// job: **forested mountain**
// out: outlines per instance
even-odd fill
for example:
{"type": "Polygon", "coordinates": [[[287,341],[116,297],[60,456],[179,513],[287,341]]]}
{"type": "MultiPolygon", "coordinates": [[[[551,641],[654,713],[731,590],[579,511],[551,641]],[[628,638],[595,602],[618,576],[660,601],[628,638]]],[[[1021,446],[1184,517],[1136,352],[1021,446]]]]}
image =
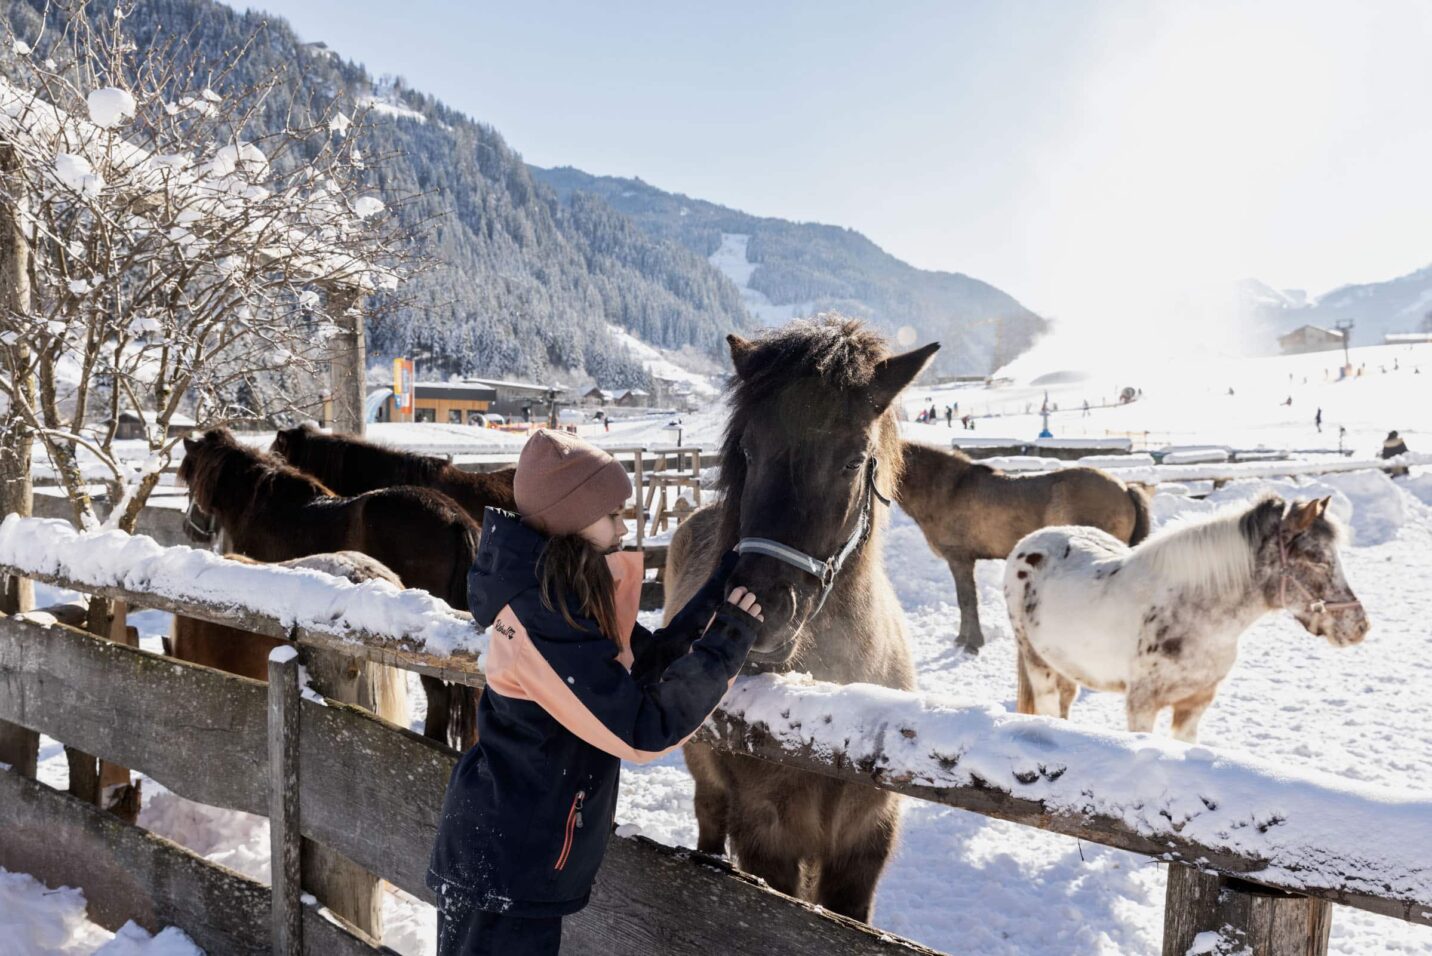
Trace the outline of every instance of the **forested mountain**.
{"type": "MultiPolygon", "coordinates": [[[[225,63],[231,50],[246,48],[234,72],[223,80],[224,89],[243,89],[275,69],[285,70],[283,86],[260,107],[258,125],[284,123],[291,109],[300,119],[320,113],[335,101],[348,115],[367,113],[362,145],[374,182],[405,223],[420,231],[434,264],[401,289],[401,306],[386,310],[368,329],[371,355],[427,354],[423,375],[456,373],[548,378],[591,377],[614,386],[646,384],[648,374],[614,342],[607,324],[619,325],[651,344],[672,350],[690,346],[713,355],[723,354],[725,333],[750,324],[736,288],[709,264],[680,245],[652,238],[598,199],[562,205],[551,190],[535,182],[525,164],[496,131],[394,81],[379,83],[361,66],[345,61],[320,43],[303,43],[283,21],[204,0],[143,0],[130,6],[125,24],[140,47],[175,38],[214,65],[225,63]]],[[[0,10],[17,38],[39,38],[44,0],[0,0],[0,10]]],[[[107,17],[114,0],[89,3],[92,18],[107,17]]],[[[49,30],[60,29],[62,15],[51,8],[49,30]]],[[[14,55],[8,43],[0,51],[0,64],[14,55]]]]}
{"type": "MultiPolygon", "coordinates": [[[[724,335],[771,319],[771,304],[787,315],[831,308],[870,318],[892,332],[909,324],[922,342],[937,338],[946,343],[937,367],[947,371],[984,371],[1027,346],[1044,322],[998,290],[963,275],[923,272],[898,261],[852,230],[765,219],[660,192],[637,181],[598,179],[573,171],[534,171],[494,130],[395,80],[381,80],[318,42],[304,42],[281,20],[203,0],[143,0],[130,4],[124,23],[140,48],[173,41],[218,68],[243,49],[233,73],[213,82],[227,90],[248,87],[275,70],[283,70],[283,83],[257,110],[259,128],[320,115],[331,106],[366,117],[361,144],[375,186],[404,225],[418,231],[434,266],[413,277],[369,326],[369,350],[375,360],[398,354],[419,355],[424,378],[454,373],[564,380],[595,379],[612,387],[647,384],[648,374],[614,339],[607,326],[615,325],[664,350],[691,348],[725,361],[724,335]],[[709,258],[722,247],[722,234],[750,237],[746,252],[728,245],[739,267],[723,270],[709,258]],[[748,257],[756,266],[748,284],[740,268],[748,257]]],[[[48,8],[48,30],[60,29],[63,14],[40,0],[0,0],[0,14],[19,40],[37,41],[48,8]]],[[[94,0],[87,5],[94,20],[110,16],[116,0],[94,0]]],[[[0,65],[17,54],[4,43],[0,65]]]]}
{"type": "Polygon", "coordinates": [[[841,227],[756,216],[709,202],[663,191],[637,179],[595,176],[573,168],[532,168],[538,180],[555,188],[566,201],[576,203],[596,196],[630,218],[652,237],[676,242],[722,267],[743,289],[748,309],[769,321],[781,321],[793,314],[831,309],[867,318],[893,333],[905,325],[914,328],[918,342],[938,340],[945,344],[935,361],[936,370],[969,373],[987,373],[1023,351],[1048,324],[996,287],[962,274],[919,270],[888,254],[859,232],[841,227]]]}

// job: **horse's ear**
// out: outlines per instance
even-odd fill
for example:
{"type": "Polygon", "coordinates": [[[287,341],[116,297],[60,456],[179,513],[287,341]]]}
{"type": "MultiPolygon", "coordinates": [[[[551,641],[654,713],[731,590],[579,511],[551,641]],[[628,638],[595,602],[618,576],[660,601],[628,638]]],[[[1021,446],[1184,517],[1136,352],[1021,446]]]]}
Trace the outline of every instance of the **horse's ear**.
{"type": "Polygon", "coordinates": [[[1316,517],[1322,517],[1326,512],[1331,500],[1331,496],[1326,496],[1323,498],[1318,500],[1314,503],[1316,508],[1316,517]]]}
{"type": "Polygon", "coordinates": [[[199,442],[190,437],[184,436],[182,440],[186,453],[193,453],[199,446],[199,442]]]}
{"type": "Polygon", "coordinates": [[[883,360],[876,367],[868,389],[871,402],[878,414],[884,412],[904,388],[908,385],[923,371],[941,345],[936,342],[912,351],[883,360]]]}
{"type": "Polygon", "coordinates": [[[755,344],[739,335],[732,333],[727,335],[727,340],[734,368],[738,376],[746,378],[746,365],[755,348],[755,344]]]}
{"type": "Polygon", "coordinates": [[[1297,535],[1307,530],[1313,523],[1320,513],[1317,502],[1304,502],[1302,503],[1294,503],[1285,516],[1282,523],[1283,529],[1291,535],[1297,535]]]}

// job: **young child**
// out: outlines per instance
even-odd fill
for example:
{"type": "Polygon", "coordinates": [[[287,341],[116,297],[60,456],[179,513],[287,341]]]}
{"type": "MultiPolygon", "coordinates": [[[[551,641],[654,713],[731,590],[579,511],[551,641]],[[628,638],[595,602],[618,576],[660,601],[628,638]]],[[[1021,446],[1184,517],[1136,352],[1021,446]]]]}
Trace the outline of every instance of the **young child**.
{"type": "Polygon", "coordinates": [[[612,828],[621,759],[648,762],[681,745],[712,712],[740,670],[764,620],[754,596],[738,588],[727,597],[724,584],[736,562],[734,551],[669,624],[653,634],[635,622],[642,574],[640,556],[617,553],[626,528],[620,513],[632,490],[626,472],[610,455],[566,433],[539,431],[525,444],[516,470],[514,494],[520,517],[490,508],[484,516],[481,545],[469,577],[470,606],[478,627],[492,627],[484,690],[478,711],[479,742],[458,763],[449,784],[427,881],[439,898],[438,949],[440,956],[557,954],[563,917],[585,907],[612,828]]]}

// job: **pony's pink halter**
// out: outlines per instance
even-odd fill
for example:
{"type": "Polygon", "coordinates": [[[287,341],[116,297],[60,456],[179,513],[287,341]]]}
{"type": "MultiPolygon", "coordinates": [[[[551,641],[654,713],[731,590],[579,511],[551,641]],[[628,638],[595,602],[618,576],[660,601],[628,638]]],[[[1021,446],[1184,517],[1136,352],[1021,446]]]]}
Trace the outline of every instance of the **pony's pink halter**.
{"type": "Polygon", "coordinates": [[[1288,564],[1287,540],[1281,532],[1278,535],[1280,562],[1280,604],[1284,609],[1288,609],[1287,594],[1287,584],[1290,580],[1311,600],[1307,610],[1312,613],[1318,613],[1362,608],[1360,600],[1330,603],[1317,598],[1306,585],[1291,574],[1288,564]]]}

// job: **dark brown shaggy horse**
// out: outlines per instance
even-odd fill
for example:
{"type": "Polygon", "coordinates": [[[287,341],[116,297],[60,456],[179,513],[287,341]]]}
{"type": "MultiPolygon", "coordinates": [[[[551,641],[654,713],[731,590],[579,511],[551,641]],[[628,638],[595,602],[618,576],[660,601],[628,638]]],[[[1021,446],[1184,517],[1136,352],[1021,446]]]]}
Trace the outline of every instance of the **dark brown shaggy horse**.
{"type": "MultiPolygon", "coordinates": [[[[881,544],[885,507],[901,471],[901,445],[892,403],[930,360],[938,344],[892,358],[882,338],[853,320],[828,318],[792,324],[752,341],[729,337],[736,372],[719,476],[724,500],[695,514],[678,529],[669,550],[666,580],[667,615],[683,606],[725,552],[740,543],[742,555],[729,582],[758,594],[767,620],[748,661],[753,669],[807,671],[818,679],[840,683],[867,682],[908,690],[916,686],[903,613],[883,565],[881,544]],[[796,566],[804,556],[815,560],[822,574],[796,566]]],[[[899,804],[893,794],[690,744],[684,750],[695,784],[700,850],[724,853],[728,837],[739,865],[787,894],[804,896],[835,912],[866,921],[872,910],[875,886],[896,840],[899,804]]]]}
{"type": "Polygon", "coordinates": [[[352,496],[379,489],[407,485],[431,488],[443,492],[480,523],[485,509],[490,506],[515,511],[513,491],[514,467],[484,474],[467,472],[438,457],[422,455],[382,446],[351,435],[325,433],[307,423],[277,432],[270,451],[300,470],[315,477],[338,494],[352,496]]]}
{"type": "MultiPolygon", "coordinates": [[[[407,684],[402,670],[340,654],[304,648],[305,665],[313,688],[324,696],[361,707],[404,728],[408,726],[407,684]]],[[[382,881],[345,858],[318,844],[305,842],[302,855],[302,884],[329,908],[375,938],[382,938],[382,881]]],[[[270,650],[287,642],[218,624],[175,615],[168,645],[172,657],[266,682],[270,650]]],[[[357,583],[378,578],[402,586],[396,575],[371,557],[355,552],[334,552],[280,562],[281,566],[317,570],[357,583]]],[[[249,563],[259,563],[238,555],[226,555],[229,559],[249,563]]]]}
{"type": "Polygon", "coordinates": [[[974,572],[977,559],[1005,559],[1019,539],[1041,528],[1062,525],[1095,527],[1128,544],[1137,544],[1150,534],[1149,503],[1143,491],[1095,468],[1075,467],[1037,475],[1012,475],[970,459],[964,452],[905,442],[905,467],[898,489],[899,504],[916,521],[932,550],[946,560],[953,575],[960,612],[959,646],[975,652],[985,643],[978,618],[978,600],[974,572]]]}
{"type": "MultiPolygon", "coordinates": [[[[427,488],[405,487],[378,490],[350,497],[338,497],[322,483],[274,457],[240,443],[226,429],[214,429],[197,439],[184,438],[185,454],[178,473],[196,507],[217,519],[234,551],[260,561],[272,562],[327,552],[353,550],[373,557],[393,571],[406,587],[422,588],[460,610],[467,610],[466,575],[475,555],[481,527],[444,494],[427,488]]],[[[424,735],[465,749],[475,739],[474,694],[454,693],[439,707],[430,699],[424,735]]]]}
{"type": "MultiPolygon", "coordinates": [[[[444,493],[467,512],[480,526],[487,506],[516,511],[513,487],[515,467],[488,473],[470,473],[456,467],[444,459],[386,447],[349,435],[322,432],[309,422],[299,426],[278,431],[269,451],[313,477],[338,494],[350,496],[385,488],[404,486],[426,487],[444,493]]],[[[444,714],[456,708],[463,713],[475,713],[475,691],[469,686],[450,684],[424,674],[420,679],[428,704],[429,713],[444,714]]]]}

